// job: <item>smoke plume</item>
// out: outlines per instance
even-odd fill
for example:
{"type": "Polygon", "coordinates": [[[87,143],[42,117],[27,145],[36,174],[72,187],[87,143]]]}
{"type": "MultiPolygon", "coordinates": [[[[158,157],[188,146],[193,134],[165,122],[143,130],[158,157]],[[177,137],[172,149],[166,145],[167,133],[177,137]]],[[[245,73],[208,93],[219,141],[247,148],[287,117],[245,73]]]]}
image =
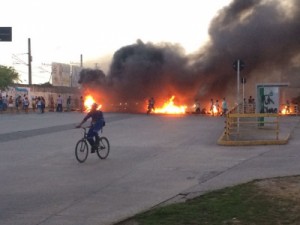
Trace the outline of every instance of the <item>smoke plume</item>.
{"type": "Polygon", "coordinates": [[[300,1],[296,0],[285,1],[275,0],[235,0],[218,12],[217,16],[211,21],[209,32],[210,39],[208,43],[191,55],[186,55],[180,46],[167,43],[156,44],[143,42],[139,40],[134,44],[122,47],[115,53],[108,73],[105,77],[103,71],[84,70],[81,74],[80,83],[85,87],[96,89],[104,96],[113,101],[129,101],[136,102],[143,101],[152,96],[158,99],[165,99],[175,94],[179,101],[188,102],[196,99],[207,100],[211,98],[220,98],[233,94],[236,83],[236,75],[232,65],[235,60],[240,59],[245,62],[245,69],[241,72],[246,75],[248,80],[262,81],[267,80],[272,81],[274,70],[278,73],[284,73],[298,66],[296,62],[300,55],[300,1]]]}

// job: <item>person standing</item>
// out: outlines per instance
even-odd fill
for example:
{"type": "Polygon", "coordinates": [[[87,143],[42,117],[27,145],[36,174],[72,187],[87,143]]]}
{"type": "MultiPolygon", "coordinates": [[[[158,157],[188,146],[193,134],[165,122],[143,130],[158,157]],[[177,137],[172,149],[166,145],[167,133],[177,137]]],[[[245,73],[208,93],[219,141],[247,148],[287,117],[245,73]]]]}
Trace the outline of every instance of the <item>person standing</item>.
{"type": "Polygon", "coordinates": [[[83,112],[84,108],[84,100],[82,95],[80,98],[79,105],[80,103],[80,112],[83,112]]]}
{"type": "Polygon", "coordinates": [[[54,100],[52,94],[50,97],[50,107],[49,111],[52,112],[54,112],[55,108],[55,105],[54,100]]]}
{"type": "Polygon", "coordinates": [[[10,113],[13,113],[14,103],[12,96],[10,96],[8,100],[8,106],[10,113]]]}
{"type": "Polygon", "coordinates": [[[210,101],[210,109],[211,115],[215,116],[214,115],[214,102],[212,98],[210,101]]]}
{"type": "Polygon", "coordinates": [[[71,110],[71,96],[69,96],[67,100],[67,111],[70,112],[71,110]]]}
{"type": "Polygon", "coordinates": [[[57,101],[57,112],[62,112],[63,109],[62,108],[63,100],[61,96],[62,95],[59,95],[57,101]]]}
{"type": "Polygon", "coordinates": [[[3,96],[3,111],[6,111],[8,107],[8,96],[7,94],[4,98],[3,96]]]}
{"type": "Polygon", "coordinates": [[[3,109],[3,99],[1,93],[0,94],[0,113],[2,113],[3,109]]]}
{"type": "Polygon", "coordinates": [[[217,99],[215,105],[216,107],[217,115],[220,115],[220,107],[219,102],[217,99]]]}
{"type": "Polygon", "coordinates": [[[42,113],[42,106],[41,97],[39,97],[41,96],[37,97],[37,102],[36,100],[37,104],[37,109],[39,113],[42,113]]]}
{"type": "Polygon", "coordinates": [[[37,101],[36,97],[32,97],[32,101],[31,99],[32,103],[31,101],[32,109],[32,111],[35,112],[36,110],[36,99],[37,101]]]}
{"type": "Polygon", "coordinates": [[[22,103],[21,96],[20,95],[16,97],[18,98],[15,99],[15,103],[16,111],[19,112],[19,106],[20,108],[22,103]]]}
{"type": "Polygon", "coordinates": [[[23,108],[25,113],[28,113],[29,103],[28,97],[26,95],[23,101],[23,108]]]}
{"type": "Polygon", "coordinates": [[[44,97],[41,97],[41,113],[44,113],[45,112],[46,102],[44,97]]]}

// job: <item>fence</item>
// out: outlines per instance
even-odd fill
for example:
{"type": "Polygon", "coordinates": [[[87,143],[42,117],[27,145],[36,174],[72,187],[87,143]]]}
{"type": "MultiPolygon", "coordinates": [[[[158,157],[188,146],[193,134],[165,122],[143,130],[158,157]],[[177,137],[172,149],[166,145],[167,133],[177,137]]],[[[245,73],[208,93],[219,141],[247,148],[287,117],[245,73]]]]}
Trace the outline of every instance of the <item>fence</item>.
{"type": "Polygon", "coordinates": [[[218,141],[218,144],[223,145],[257,145],[280,144],[286,144],[288,140],[288,137],[284,137],[285,134],[280,134],[280,124],[279,120],[280,116],[278,113],[244,113],[243,108],[240,106],[230,111],[226,116],[225,127],[224,132],[218,141]]]}

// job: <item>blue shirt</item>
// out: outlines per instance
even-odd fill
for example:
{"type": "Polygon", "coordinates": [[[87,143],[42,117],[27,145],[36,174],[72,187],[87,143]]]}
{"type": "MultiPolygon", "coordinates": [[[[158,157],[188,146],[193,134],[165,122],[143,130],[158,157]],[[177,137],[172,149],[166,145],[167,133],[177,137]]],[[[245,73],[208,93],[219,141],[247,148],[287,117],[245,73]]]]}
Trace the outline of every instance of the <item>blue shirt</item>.
{"type": "Polygon", "coordinates": [[[84,121],[86,121],[90,118],[92,118],[92,123],[96,123],[100,121],[104,121],[104,119],[102,111],[98,110],[94,110],[96,111],[91,111],[85,116],[84,121]]]}

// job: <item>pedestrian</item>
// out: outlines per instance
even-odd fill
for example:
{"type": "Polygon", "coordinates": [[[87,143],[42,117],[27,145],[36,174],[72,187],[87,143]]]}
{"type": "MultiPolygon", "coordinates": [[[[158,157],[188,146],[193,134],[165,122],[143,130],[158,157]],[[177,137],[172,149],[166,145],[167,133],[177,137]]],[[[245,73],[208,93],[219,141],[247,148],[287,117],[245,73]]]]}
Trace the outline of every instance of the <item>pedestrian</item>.
{"type": "Polygon", "coordinates": [[[7,94],[4,98],[3,96],[3,111],[6,111],[8,107],[8,96],[7,94]]]}
{"type": "Polygon", "coordinates": [[[53,96],[51,94],[50,99],[50,107],[49,111],[54,112],[55,108],[55,105],[53,96]]]}
{"type": "Polygon", "coordinates": [[[197,99],[195,99],[194,108],[195,108],[195,112],[196,114],[200,114],[201,112],[200,105],[200,101],[197,99]]]}
{"type": "Polygon", "coordinates": [[[13,113],[14,102],[12,96],[10,96],[8,100],[8,106],[10,113],[13,113]]]}
{"type": "Polygon", "coordinates": [[[20,95],[16,97],[15,102],[16,111],[19,112],[19,107],[21,107],[22,101],[21,100],[21,96],[20,95]]]}
{"type": "Polygon", "coordinates": [[[57,99],[57,107],[56,111],[58,112],[62,112],[63,108],[62,109],[63,100],[60,94],[57,99]]]}
{"type": "Polygon", "coordinates": [[[286,113],[289,114],[290,112],[290,103],[288,99],[286,102],[286,113]]]}
{"type": "Polygon", "coordinates": [[[225,116],[226,116],[226,115],[228,108],[227,103],[225,98],[224,96],[222,103],[222,115],[225,116]]]}
{"type": "Polygon", "coordinates": [[[25,97],[23,101],[23,108],[25,113],[28,113],[29,103],[28,97],[25,97]]]}
{"type": "Polygon", "coordinates": [[[212,98],[210,101],[210,109],[211,115],[215,116],[214,115],[214,102],[212,98]]]}
{"type": "Polygon", "coordinates": [[[215,105],[217,113],[218,116],[220,113],[220,107],[218,99],[217,98],[215,105]]]}
{"type": "Polygon", "coordinates": [[[26,108],[25,104],[26,94],[24,94],[22,100],[21,98],[22,102],[22,108],[25,112],[25,106],[26,108]]]}
{"type": "Polygon", "coordinates": [[[32,107],[32,111],[35,112],[36,108],[36,97],[32,97],[32,103],[31,101],[32,105],[31,103],[32,107]]]}
{"type": "Polygon", "coordinates": [[[46,102],[44,98],[45,97],[41,97],[41,113],[44,113],[45,111],[46,102]]]}
{"type": "Polygon", "coordinates": [[[42,106],[41,97],[39,97],[41,96],[37,97],[37,108],[39,113],[42,113],[42,106]]]}
{"type": "Polygon", "coordinates": [[[83,112],[84,110],[84,100],[82,95],[80,98],[79,105],[80,103],[80,112],[83,112]]]}
{"type": "Polygon", "coordinates": [[[67,110],[68,112],[71,111],[71,96],[69,96],[67,100],[67,110]]]}
{"type": "Polygon", "coordinates": [[[1,93],[0,95],[0,113],[4,112],[3,111],[3,99],[1,93]]]}

